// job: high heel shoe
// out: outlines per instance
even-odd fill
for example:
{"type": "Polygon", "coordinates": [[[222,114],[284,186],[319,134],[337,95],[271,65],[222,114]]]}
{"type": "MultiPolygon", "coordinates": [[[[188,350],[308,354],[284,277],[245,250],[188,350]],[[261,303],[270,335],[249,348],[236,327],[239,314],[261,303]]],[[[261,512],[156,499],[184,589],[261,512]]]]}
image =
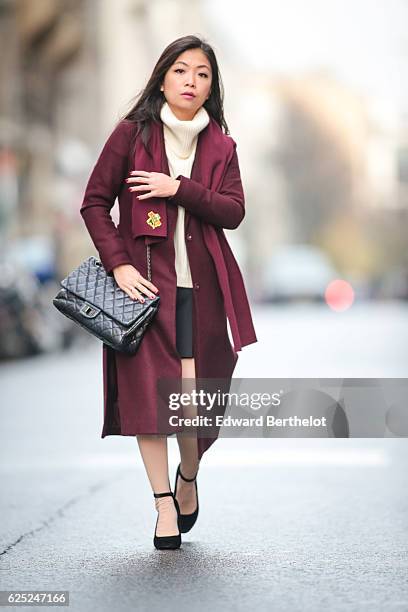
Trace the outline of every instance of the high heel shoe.
{"type": "Polygon", "coordinates": [[[156,549],[176,549],[180,547],[181,543],[181,536],[180,529],[178,524],[179,522],[180,512],[179,505],[172,491],[161,493],[154,493],[154,498],[160,498],[166,496],[172,496],[176,508],[177,514],[177,522],[179,533],[175,535],[165,536],[157,536],[156,533],[157,525],[159,516],[157,516],[154,537],[153,542],[156,549]]]}
{"type": "Polygon", "coordinates": [[[197,506],[194,512],[189,514],[179,514],[179,529],[181,533],[185,533],[191,530],[197,519],[199,510],[198,494],[197,483],[197,472],[194,478],[189,479],[183,476],[180,470],[181,462],[178,466],[175,480],[174,493],[174,497],[176,502],[177,481],[179,475],[185,482],[195,482],[195,488],[197,500],[197,506]]]}

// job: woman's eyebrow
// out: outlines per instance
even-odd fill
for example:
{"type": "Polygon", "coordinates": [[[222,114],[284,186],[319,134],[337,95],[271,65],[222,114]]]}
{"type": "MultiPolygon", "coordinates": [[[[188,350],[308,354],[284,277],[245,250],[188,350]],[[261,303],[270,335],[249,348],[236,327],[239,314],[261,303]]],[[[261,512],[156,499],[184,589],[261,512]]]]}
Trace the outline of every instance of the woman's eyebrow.
{"type": "MultiPolygon", "coordinates": [[[[183,61],[180,60],[174,63],[175,64],[180,63],[185,65],[188,66],[188,63],[187,63],[183,61]]],[[[204,65],[198,65],[197,68],[202,68],[202,67],[210,69],[209,68],[209,66],[202,64],[204,65]]]]}

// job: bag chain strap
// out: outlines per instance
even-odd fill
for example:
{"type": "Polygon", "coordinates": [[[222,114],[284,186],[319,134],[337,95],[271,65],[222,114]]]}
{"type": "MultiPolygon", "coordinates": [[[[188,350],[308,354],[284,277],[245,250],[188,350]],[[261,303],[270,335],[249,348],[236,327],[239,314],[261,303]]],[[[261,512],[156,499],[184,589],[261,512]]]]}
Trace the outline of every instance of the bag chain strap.
{"type": "Polygon", "coordinates": [[[146,244],[147,254],[148,273],[148,280],[151,281],[151,259],[150,248],[150,244],[148,244],[147,246],[146,244]]]}

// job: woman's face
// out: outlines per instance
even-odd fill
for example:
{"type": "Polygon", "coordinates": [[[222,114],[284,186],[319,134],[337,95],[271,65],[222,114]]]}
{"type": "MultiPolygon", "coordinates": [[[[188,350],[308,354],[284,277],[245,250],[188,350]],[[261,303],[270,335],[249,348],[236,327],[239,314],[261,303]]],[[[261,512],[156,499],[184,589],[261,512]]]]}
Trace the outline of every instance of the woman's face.
{"type": "Polygon", "coordinates": [[[176,60],[166,73],[161,89],[173,113],[181,120],[191,120],[199,109],[210,95],[212,76],[211,66],[209,61],[201,49],[197,48],[187,50],[179,55],[176,60]],[[184,92],[189,92],[194,95],[192,97],[182,96],[184,92]]]}

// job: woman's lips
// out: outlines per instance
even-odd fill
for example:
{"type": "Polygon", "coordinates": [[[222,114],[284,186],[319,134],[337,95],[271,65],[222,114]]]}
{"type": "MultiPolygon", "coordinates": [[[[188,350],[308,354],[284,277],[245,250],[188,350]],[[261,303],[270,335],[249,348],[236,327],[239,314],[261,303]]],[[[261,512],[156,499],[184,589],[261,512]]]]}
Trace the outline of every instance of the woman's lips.
{"type": "Polygon", "coordinates": [[[187,99],[194,99],[195,96],[187,94],[180,94],[187,99]]]}

